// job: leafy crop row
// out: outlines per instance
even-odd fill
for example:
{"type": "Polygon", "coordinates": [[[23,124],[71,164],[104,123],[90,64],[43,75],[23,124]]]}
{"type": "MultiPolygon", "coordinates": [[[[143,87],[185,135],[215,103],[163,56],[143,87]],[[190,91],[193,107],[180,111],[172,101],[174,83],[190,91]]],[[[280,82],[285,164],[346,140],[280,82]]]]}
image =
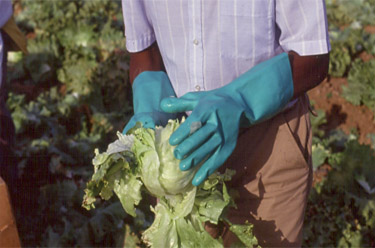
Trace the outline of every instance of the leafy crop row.
{"type": "Polygon", "coordinates": [[[117,203],[111,202],[100,204],[95,211],[88,212],[81,207],[84,186],[92,173],[91,161],[96,147],[103,148],[116,137],[116,131],[123,127],[131,111],[127,73],[128,69],[128,58],[125,48],[120,1],[52,1],[36,0],[34,1],[22,1],[22,11],[16,16],[19,26],[27,33],[29,54],[24,56],[18,53],[11,53],[9,57],[8,80],[11,90],[7,103],[15,123],[17,135],[16,152],[19,172],[19,177],[16,190],[16,213],[21,239],[24,246],[122,246],[125,235],[129,241],[138,239],[129,234],[147,223],[144,215],[137,219],[129,218],[117,203]]]}
{"type": "Polygon", "coordinates": [[[310,195],[309,202],[306,213],[304,232],[304,245],[308,247],[326,247],[330,246],[349,247],[373,247],[375,243],[375,178],[373,177],[375,168],[375,150],[369,145],[363,145],[359,143],[355,135],[346,135],[339,131],[335,131],[325,138],[321,140],[316,138],[314,146],[313,157],[316,163],[315,170],[324,163],[327,163],[331,166],[327,176],[321,181],[316,183],[310,195]]]}
{"type": "Polygon", "coordinates": [[[334,77],[348,77],[348,85],[343,88],[343,97],[355,105],[366,105],[375,112],[375,90],[374,71],[375,65],[374,61],[375,51],[375,34],[366,31],[366,27],[375,27],[375,1],[371,0],[357,0],[353,1],[343,0],[331,0],[327,2],[327,14],[329,21],[329,30],[332,49],[330,57],[330,63],[329,74],[334,77]],[[372,60],[368,61],[360,60],[360,55],[369,55],[372,60]]]}
{"type": "Polygon", "coordinates": [[[310,194],[306,212],[304,230],[304,247],[373,247],[375,243],[375,178],[373,177],[375,169],[375,140],[369,145],[360,144],[355,133],[348,135],[340,130],[330,130],[327,134],[319,128],[327,122],[324,111],[317,111],[317,116],[312,116],[313,138],[313,167],[316,174],[320,172],[325,172],[323,178],[315,178],[315,184],[310,194]]]}
{"type": "MultiPolygon", "coordinates": [[[[116,132],[124,126],[131,112],[128,78],[128,58],[125,48],[120,1],[97,0],[93,1],[76,0],[54,1],[35,0],[22,2],[22,8],[16,20],[28,36],[29,55],[23,56],[17,53],[10,54],[8,81],[12,91],[7,102],[17,129],[17,144],[15,148],[20,172],[16,194],[16,215],[21,238],[24,246],[45,246],[49,247],[70,246],[123,246],[124,242],[130,247],[139,244],[140,231],[146,229],[152,222],[147,201],[139,206],[136,219],[124,213],[117,197],[107,202],[97,202],[95,210],[87,211],[81,207],[84,186],[92,174],[92,160],[95,146],[102,150],[116,138],[116,132]]],[[[367,146],[359,144],[354,135],[348,136],[340,132],[325,133],[318,127],[325,122],[324,113],[320,111],[318,118],[313,118],[314,140],[314,170],[318,170],[328,163],[331,169],[327,178],[315,185],[311,193],[305,220],[304,245],[309,247],[338,246],[375,246],[374,201],[374,150],[367,146]]],[[[375,56],[375,36],[363,30],[365,25],[375,25],[375,0],[327,0],[327,10],[332,47],[330,67],[330,75],[334,77],[348,77],[348,86],[343,92],[344,96],[355,104],[364,104],[374,109],[374,60],[366,61],[358,60],[362,52],[375,56]]]]}
{"type": "MultiPolygon", "coordinates": [[[[318,109],[316,117],[312,117],[313,133],[313,163],[315,174],[323,173],[323,177],[316,176],[315,184],[310,195],[306,213],[304,231],[304,246],[309,247],[375,247],[375,182],[374,178],[375,168],[375,139],[372,146],[359,143],[355,132],[348,136],[339,130],[324,131],[320,129],[327,121],[324,111],[318,109]]],[[[343,86],[342,95],[346,100],[355,105],[365,105],[375,111],[375,58],[375,34],[366,31],[366,27],[375,27],[375,0],[327,0],[327,14],[329,22],[329,31],[332,48],[330,56],[330,64],[329,73],[331,77],[346,77],[348,84],[343,86]]]]}

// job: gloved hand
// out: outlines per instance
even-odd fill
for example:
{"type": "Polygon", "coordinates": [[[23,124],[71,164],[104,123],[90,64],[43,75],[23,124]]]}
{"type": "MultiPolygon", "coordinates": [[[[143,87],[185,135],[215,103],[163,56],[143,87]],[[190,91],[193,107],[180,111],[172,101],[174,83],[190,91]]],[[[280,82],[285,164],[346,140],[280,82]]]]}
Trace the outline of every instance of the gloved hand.
{"type": "Polygon", "coordinates": [[[169,113],[176,113],[186,111],[193,111],[190,115],[170,137],[170,145],[177,145],[174,151],[175,158],[180,159],[180,170],[187,170],[195,166],[201,166],[192,181],[193,185],[198,186],[211,174],[226,161],[235,148],[238,136],[239,128],[255,124],[273,116],[283,109],[293,96],[294,90],[290,62],[287,54],[284,53],[257,65],[224,87],[205,92],[190,92],[179,98],[167,98],[162,100],[161,105],[162,110],[169,113]]]}
{"type": "Polygon", "coordinates": [[[165,125],[169,119],[177,119],[177,114],[163,112],[160,108],[160,103],[163,98],[168,97],[176,97],[174,90],[168,77],[164,71],[144,71],[135,78],[132,86],[133,94],[133,104],[134,114],[123,130],[124,135],[128,130],[135,126],[136,122],[141,122],[144,128],[153,128],[157,125],[165,125]]]}

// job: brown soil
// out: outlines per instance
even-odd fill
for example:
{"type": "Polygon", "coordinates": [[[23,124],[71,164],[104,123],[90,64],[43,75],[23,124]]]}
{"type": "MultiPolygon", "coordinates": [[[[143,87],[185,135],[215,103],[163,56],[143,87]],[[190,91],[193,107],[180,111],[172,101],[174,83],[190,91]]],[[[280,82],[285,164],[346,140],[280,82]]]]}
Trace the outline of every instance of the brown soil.
{"type": "MultiPolygon", "coordinates": [[[[352,129],[357,129],[359,136],[359,141],[364,144],[368,144],[372,141],[368,138],[368,134],[375,133],[375,119],[374,112],[365,106],[355,106],[347,101],[341,96],[342,86],[347,84],[346,78],[331,78],[321,83],[320,85],[308,93],[310,99],[314,101],[314,105],[315,109],[321,109],[326,112],[327,124],[322,127],[325,131],[327,131],[338,128],[343,130],[345,133],[349,134],[352,129]]],[[[362,51],[362,53],[357,56],[366,62],[375,58],[375,56],[362,51]]],[[[369,25],[364,27],[365,31],[371,34],[375,34],[375,25],[369,25]]],[[[345,29],[343,25],[342,29],[345,29]]]]}
{"type": "Polygon", "coordinates": [[[368,62],[368,61],[375,58],[375,56],[366,52],[363,52],[358,55],[360,59],[361,58],[364,62],[368,62]]]}
{"type": "Polygon", "coordinates": [[[326,178],[330,170],[332,170],[332,168],[330,164],[324,163],[324,164],[320,166],[314,171],[313,178],[313,186],[314,186],[318,183],[319,183],[326,178]]]}
{"type": "Polygon", "coordinates": [[[375,26],[374,25],[372,26],[369,25],[369,26],[364,27],[364,30],[369,33],[371,34],[375,34],[375,26]]]}
{"type": "Polygon", "coordinates": [[[359,136],[359,143],[370,144],[370,140],[367,134],[375,133],[375,121],[374,112],[365,106],[355,106],[347,101],[341,96],[342,86],[347,84],[346,78],[332,78],[323,82],[317,87],[310,91],[308,94],[310,98],[314,103],[314,108],[323,110],[326,112],[327,124],[323,125],[322,129],[326,131],[339,128],[343,130],[345,133],[349,134],[352,129],[357,129],[359,136]]]}
{"type": "MultiPolygon", "coordinates": [[[[310,98],[314,103],[314,109],[321,109],[325,111],[327,120],[327,124],[323,125],[322,129],[326,131],[339,128],[348,134],[354,129],[356,129],[359,135],[359,142],[365,144],[370,144],[371,141],[367,134],[375,134],[375,120],[374,111],[371,111],[367,106],[355,106],[347,101],[341,96],[342,86],[347,84],[346,78],[330,78],[323,82],[317,87],[310,91],[308,94],[310,98]]],[[[364,61],[375,59],[375,56],[362,51],[362,53],[357,56],[364,61]]],[[[369,25],[364,27],[365,31],[371,34],[375,34],[375,25],[369,25]]]]}
{"type": "MultiPolygon", "coordinates": [[[[368,134],[375,133],[375,117],[373,112],[365,106],[355,106],[347,101],[341,96],[342,86],[347,84],[346,78],[332,78],[323,82],[317,87],[310,91],[308,94],[314,105],[314,109],[321,109],[325,111],[327,120],[327,124],[323,125],[321,128],[326,131],[339,128],[348,134],[354,129],[358,130],[359,138],[359,142],[365,144],[370,144],[371,140],[369,139],[368,134]]],[[[324,164],[314,171],[313,182],[314,185],[324,179],[332,167],[328,164],[324,164]]],[[[366,53],[359,56],[363,59],[370,59],[366,53]]]]}

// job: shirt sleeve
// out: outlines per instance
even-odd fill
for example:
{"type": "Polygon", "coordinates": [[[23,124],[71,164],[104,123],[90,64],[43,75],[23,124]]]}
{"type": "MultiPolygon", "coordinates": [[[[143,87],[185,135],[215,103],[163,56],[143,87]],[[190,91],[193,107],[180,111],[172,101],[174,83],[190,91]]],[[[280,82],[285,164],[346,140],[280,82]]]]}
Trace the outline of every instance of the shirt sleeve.
{"type": "Polygon", "coordinates": [[[323,0],[276,0],[276,22],[280,30],[279,43],[284,51],[288,52],[293,50],[302,56],[309,55],[324,54],[329,52],[331,48],[329,40],[325,1],[323,0]]]}
{"type": "Polygon", "coordinates": [[[123,16],[125,27],[126,45],[128,52],[138,52],[144,50],[155,42],[155,35],[153,29],[147,16],[143,0],[122,0],[122,6],[123,16]]]}
{"type": "Polygon", "coordinates": [[[12,15],[13,13],[12,4],[11,0],[0,0],[0,27],[1,29],[4,25],[9,19],[12,15]]]}

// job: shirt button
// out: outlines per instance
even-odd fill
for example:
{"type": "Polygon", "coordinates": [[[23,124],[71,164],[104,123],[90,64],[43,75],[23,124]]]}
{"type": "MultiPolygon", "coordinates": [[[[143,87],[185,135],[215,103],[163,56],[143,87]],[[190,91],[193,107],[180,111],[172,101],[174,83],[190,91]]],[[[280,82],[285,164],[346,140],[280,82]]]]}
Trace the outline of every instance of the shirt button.
{"type": "Polygon", "coordinates": [[[196,85],[195,88],[196,91],[200,91],[200,89],[201,89],[199,85],[196,85]]]}
{"type": "Polygon", "coordinates": [[[194,39],[193,42],[194,45],[198,45],[199,43],[200,42],[196,39],[194,39]]]}

